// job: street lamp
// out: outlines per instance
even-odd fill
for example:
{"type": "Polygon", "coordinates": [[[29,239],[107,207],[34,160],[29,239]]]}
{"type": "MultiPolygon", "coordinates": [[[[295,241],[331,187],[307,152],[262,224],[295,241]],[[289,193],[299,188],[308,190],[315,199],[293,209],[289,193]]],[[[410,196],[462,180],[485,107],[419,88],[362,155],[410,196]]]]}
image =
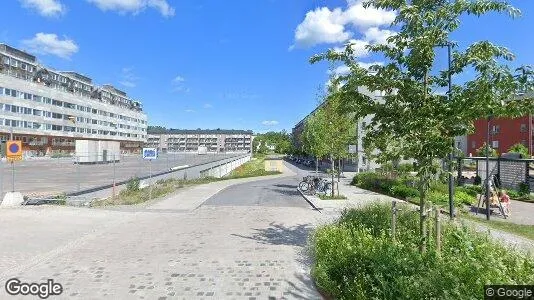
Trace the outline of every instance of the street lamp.
{"type": "MultiPolygon", "coordinates": [[[[448,170],[449,176],[448,180],[449,185],[448,189],[449,195],[449,204],[450,220],[454,219],[454,179],[452,174],[453,172],[453,168],[452,164],[453,158],[453,153],[455,145],[454,139],[453,137],[452,144],[451,153],[449,153],[449,157],[448,170]]],[[[452,88],[451,67],[452,63],[451,62],[451,49],[453,44],[450,42],[443,44],[439,44],[435,46],[442,47],[447,47],[448,53],[448,99],[450,103],[452,100],[452,88]]]]}
{"type": "Polygon", "coordinates": [[[492,117],[491,115],[487,117],[487,124],[486,145],[486,174],[485,187],[486,209],[486,219],[490,221],[490,203],[489,199],[490,197],[490,193],[489,162],[489,151],[490,129],[490,122],[492,117]]]}

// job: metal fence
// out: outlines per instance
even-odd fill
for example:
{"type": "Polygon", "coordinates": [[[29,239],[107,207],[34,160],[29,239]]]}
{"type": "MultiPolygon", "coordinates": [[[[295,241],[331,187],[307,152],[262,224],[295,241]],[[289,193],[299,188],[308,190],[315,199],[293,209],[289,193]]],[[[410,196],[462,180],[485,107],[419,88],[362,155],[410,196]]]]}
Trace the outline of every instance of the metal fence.
{"type": "Polygon", "coordinates": [[[29,158],[11,163],[3,159],[0,164],[0,201],[6,192],[15,191],[29,197],[47,197],[64,193],[74,195],[97,189],[101,187],[116,185],[127,182],[131,177],[144,178],[152,174],[172,173],[177,171],[213,163],[225,161],[231,158],[243,157],[246,153],[230,153],[222,154],[210,153],[203,155],[195,153],[161,153],[155,161],[144,160],[141,155],[107,154],[105,158],[101,155],[90,154],[92,161],[88,161],[88,157],[84,156],[49,157],[29,158]]]}
{"type": "MultiPolygon", "coordinates": [[[[516,159],[497,157],[499,158],[489,158],[489,172],[490,176],[496,175],[502,187],[510,189],[518,189],[521,184],[524,183],[528,184],[531,192],[534,191],[534,159],[516,159]]],[[[460,167],[457,175],[460,179],[459,183],[468,183],[472,184],[476,181],[484,182],[486,177],[486,157],[467,157],[465,158],[458,158],[458,163],[460,167]]]]}

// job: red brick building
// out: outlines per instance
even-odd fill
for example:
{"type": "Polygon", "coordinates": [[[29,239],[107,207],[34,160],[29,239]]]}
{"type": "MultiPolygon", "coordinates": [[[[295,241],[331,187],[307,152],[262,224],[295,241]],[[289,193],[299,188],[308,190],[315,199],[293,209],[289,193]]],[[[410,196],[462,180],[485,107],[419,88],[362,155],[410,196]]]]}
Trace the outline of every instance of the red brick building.
{"type": "MultiPolygon", "coordinates": [[[[534,155],[534,115],[513,119],[490,119],[490,138],[489,142],[490,146],[497,150],[498,154],[506,153],[510,147],[518,143],[522,144],[529,149],[530,155],[534,155]]],[[[475,133],[467,136],[467,155],[476,156],[476,150],[482,146],[486,142],[487,130],[487,119],[480,119],[475,122],[475,133]]]]}

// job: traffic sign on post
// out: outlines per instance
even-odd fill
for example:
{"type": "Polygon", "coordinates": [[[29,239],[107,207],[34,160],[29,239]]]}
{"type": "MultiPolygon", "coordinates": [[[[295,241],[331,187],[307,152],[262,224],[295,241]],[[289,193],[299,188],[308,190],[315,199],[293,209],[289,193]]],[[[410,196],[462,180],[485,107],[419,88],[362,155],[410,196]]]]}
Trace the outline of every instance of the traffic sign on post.
{"type": "Polygon", "coordinates": [[[23,160],[22,159],[22,145],[21,141],[8,140],[6,144],[6,156],[9,161],[23,160]]]}
{"type": "Polygon", "coordinates": [[[142,151],[143,157],[143,159],[149,159],[147,160],[157,159],[157,149],[155,148],[143,148],[143,153],[142,151]]]}

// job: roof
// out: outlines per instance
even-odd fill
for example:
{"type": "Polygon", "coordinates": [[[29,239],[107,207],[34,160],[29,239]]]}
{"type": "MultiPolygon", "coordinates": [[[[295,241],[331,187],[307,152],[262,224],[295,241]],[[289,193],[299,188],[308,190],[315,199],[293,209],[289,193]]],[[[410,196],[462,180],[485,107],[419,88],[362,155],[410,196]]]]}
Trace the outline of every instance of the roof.
{"type": "Polygon", "coordinates": [[[253,134],[252,130],[236,130],[230,129],[232,130],[218,129],[213,130],[209,129],[192,129],[194,130],[186,129],[167,129],[164,131],[150,128],[147,132],[149,134],[244,134],[251,135],[253,134]]]}

